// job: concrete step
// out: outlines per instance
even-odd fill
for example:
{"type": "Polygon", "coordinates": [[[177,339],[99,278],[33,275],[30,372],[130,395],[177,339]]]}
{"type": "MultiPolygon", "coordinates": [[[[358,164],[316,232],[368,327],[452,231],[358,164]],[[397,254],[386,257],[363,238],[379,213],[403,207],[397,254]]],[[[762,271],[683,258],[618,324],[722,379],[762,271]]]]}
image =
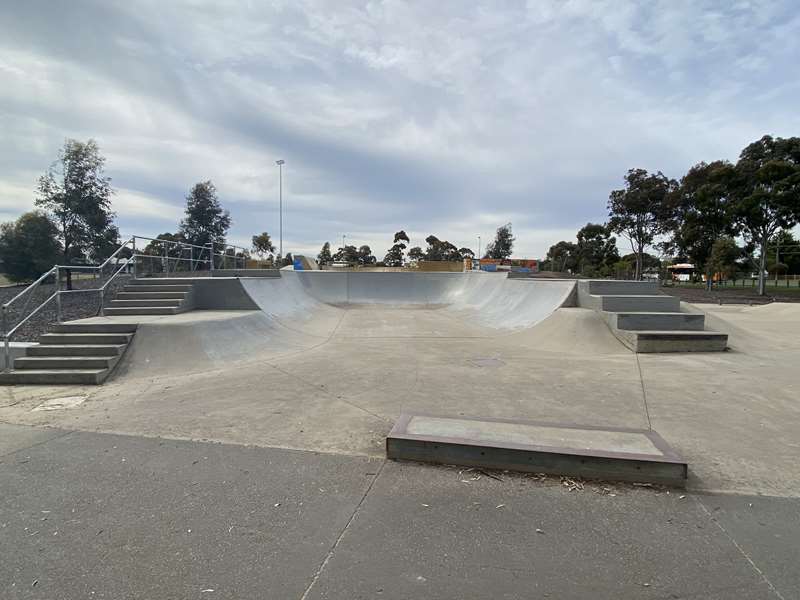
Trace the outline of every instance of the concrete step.
{"type": "Polygon", "coordinates": [[[703,331],[705,318],[703,314],[674,312],[614,312],[609,314],[612,326],[622,330],[651,330],[674,331],[703,331]]]}
{"type": "Polygon", "coordinates": [[[677,297],[661,294],[655,295],[607,295],[599,296],[599,310],[611,312],[680,312],[680,299],[677,297]]]}
{"type": "Polygon", "coordinates": [[[111,369],[119,359],[119,356],[27,356],[18,358],[14,362],[14,370],[38,370],[61,369],[71,370],[80,369],[111,369]]]}
{"type": "Polygon", "coordinates": [[[77,322],[66,322],[54,326],[53,332],[58,333],[134,333],[137,328],[137,324],[106,322],[91,323],[77,322]]]}
{"type": "Polygon", "coordinates": [[[104,309],[104,313],[108,316],[153,315],[173,315],[182,312],[180,307],[176,306],[166,307],[149,307],[144,306],[140,307],[112,307],[104,309]]]}
{"type": "Polygon", "coordinates": [[[557,424],[503,419],[406,414],[401,415],[386,439],[387,458],[457,465],[572,476],[596,479],[640,482],[684,486],[687,478],[688,464],[653,430],[612,428],[557,424]]]}
{"type": "Polygon", "coordinates": [[[611,295],[615,296],[624,295],[654,295],[658,293],[660,284],[656,281],[605,280],[590,280],[588,281],[580,281],[579,284],[587,289],[588,293],[595,295],[611,295]]]}
{"type": "Polygon", "coordinates": [[[127,333],[48,333],[40,336],[39,339],[40,344],[73,345],[77,344],[106,345],[121,345],[128,344],[133,336],[133,334],[127,333]]]}
{"type": "Polygon", "coordinates": [[[117,345],[77,344],[64,345],[56,344],[40,344],[31,346],[26,349],[27,356],[35,357],[64,356],[120,356],[126,347],[124,344],[117,345]]]}
{"type": "Polygon", "coordinates": [[[116,297],[116,299],[123,300],[136,300],[159,299],[169,299],[182,300],[186,298],[189,292],[142,292],[138,291],[126,292],[119,292],[116,297]]]}
{"type": "Polygon", "coordinates": [[[123,289],[124,292],[182,292],[187,293],[192,290],[192,286],[190,285],[149,284],[140,284],[136,285],[126,285],[123,289]]]}
{"type": "Polygon", "coordinates": [[[111,301],[110,306],[114,308],[123,307],[179,307],[181,303],[181,299],[116,299],[111,301]]]}
{"type": "Polygon", "coordinates": [[[0,384],[43,384],[47,385],[66,384],[80,384],[95,385],[103,382],[110,372],[109,369],[25,369],[0,373],[0,384]]]}
{"type": "Polygon", "coordinates": [[[720,352],[727,349],[728,334],[711,331],[636,331],[616,330],[614,332],[620,341],[635,352],[640,353],[702,352],[720,352]]]}

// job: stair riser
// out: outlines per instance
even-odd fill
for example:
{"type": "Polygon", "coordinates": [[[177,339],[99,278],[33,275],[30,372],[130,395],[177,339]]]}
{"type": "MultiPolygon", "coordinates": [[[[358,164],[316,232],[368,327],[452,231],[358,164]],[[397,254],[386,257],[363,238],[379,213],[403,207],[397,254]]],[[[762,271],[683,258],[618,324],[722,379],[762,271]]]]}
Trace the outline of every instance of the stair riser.
{"type": "Polygon", "coordinates": [[[115,357],[121,355],[124,346],[95,347],[91,348],[78,346],[72,347],[68,347],[46,344],[45,345],[33,346],[29,347],[26,352],[27,356],[37,357],[58,356],[104,356],[115,357]]]}
{"type": "Polygon", "coordinates": [[[181,285],[141,285],[131,286],[129,285],[124,287],[124,292],[178,292],[187,293],[191,291],[191,286],[181,285]]]}
{"type": "Polygon", "coordinates": [[[184,300],[188,294],[187,292],[141,292],[136,291],[132,292],[119,292],[115,298],[119,300],[140,300],[161,299],[184,300]]]}
{"type": "Polygon", "coordinates": [[[612,312],[680,312],[680,299],[676,297],[664,295],[658,295],[641,298],[634,296],[601,296],[601,310],[612,312]]]}
{"type": "Polygon", "coordinates": [[[681,313],[671,314],[660,314],[633,313],[629,314],[613,314],[616,328],[624,330],[691,331],[702,331],[704,327],[704,315],[700,314],[681,313]]]}
{"type": "Polygon", "coordinates": [[[23,370],[4,373],[0,373],[0,384],[5,384],[16,385],[20,384],[43,385],[96,385],[102,383],[107,377],[110,371],[106,370],[99,374],[89,373],[27,373],[23,370]]]}
{"type": "Polygon", "coordinates": [[[39,337],[40,344],[56,344],[61,345],[84,344],[103,345],[107,344],[122,345],[129,343],[132,336],[128,334],[108,334],[104,335],[84,334],[67,335],[58,333],[52,334],[45,334],[39,337]]]}
{"type": "Polygon", "coordinates": [[[695,335],[690,333],[678,334],[616,330],[612,330],[618,339],[626,346],[636,353],[668,353],[701,352],[721,352],[727,349],[728,335],[715,332],[699,332],[695,335]]]}
{"type": "Polygon", "coordinates": [[[60,358],[56,357],[50,358],[45,357],[39,358],[23,357],[15,360],[14,364],[14,368],[18,370],[33,369],[112,369],[118,360],[118,357],[88,357],[60,358]]]}
{"type": "Polygon", "coordinates": [[[57,325],[53,328],[53,333],[134,333],[137,328],[137,324],[111,323],[65,323],[57,325]]]}
{"type": "Polygon", "coordinates": [[[111,307],[104,310],[105,315],[110,316],[125,316],[136,315],[140,316],[153,315],[169,315],[178,314],[182,310],[178,307],[135,307],[115,308],[111,307]]]}
{"type": "Polygon", "coordinates": [[[116,299],[111,302],[111,308],[126,307],[168,307],[177,308],[181,305],[181,300],[173,299],[116,299]]]}
{"type": "Polygon", "coordinates": [[[646,281],[619,281],[609,280],[607,281],[597,281],[579,282],[583,285],[588,285],[588,293],[595,295],[646,295],[657,294],[659,290],[659,283],[646,281]]]}

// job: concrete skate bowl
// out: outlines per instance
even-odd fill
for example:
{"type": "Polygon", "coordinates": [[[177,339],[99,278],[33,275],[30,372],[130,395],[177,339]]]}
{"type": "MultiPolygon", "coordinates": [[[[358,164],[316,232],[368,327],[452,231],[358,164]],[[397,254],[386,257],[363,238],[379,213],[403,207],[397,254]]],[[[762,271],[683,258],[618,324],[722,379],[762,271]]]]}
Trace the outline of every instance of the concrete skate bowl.
{"type": "Polygon", "coordinates": [[[197,311],[141,325],[129,353],[119,370],[121,376],[146,376],[187,373],[220,369],[315,351],[325,345],[349,342],[389,343],[400,341],[442,343],[463,340],[485,340],[486,353],[499,344],[518,353],[530,351],[589,354],[623,354],[627,352],[592,310],[574,308],[575,280],[510,279],[501,274],[469,273],[283,272],[281,278],[244,278],[237,280],[249,299],[240,311],[197,311]]]}

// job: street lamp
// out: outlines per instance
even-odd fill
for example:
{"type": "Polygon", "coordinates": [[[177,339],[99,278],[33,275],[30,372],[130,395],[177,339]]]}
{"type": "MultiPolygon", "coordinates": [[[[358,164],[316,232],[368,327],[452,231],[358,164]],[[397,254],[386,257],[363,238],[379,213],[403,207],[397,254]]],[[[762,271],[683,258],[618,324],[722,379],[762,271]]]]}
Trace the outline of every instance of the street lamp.
{"type": "Polygon", "coordinates": [[[478,258],[480,258],[481,254],[481,237],[479,234],[478,239],[478,258]]]}
{"type": "Polygon", "coordinates": [[[280,228],[279,255],[283,260],[282,239],[282,167],[285,163],[285,160],[281,159],[275,161],[279,168],[279,210],[280,228]]]}

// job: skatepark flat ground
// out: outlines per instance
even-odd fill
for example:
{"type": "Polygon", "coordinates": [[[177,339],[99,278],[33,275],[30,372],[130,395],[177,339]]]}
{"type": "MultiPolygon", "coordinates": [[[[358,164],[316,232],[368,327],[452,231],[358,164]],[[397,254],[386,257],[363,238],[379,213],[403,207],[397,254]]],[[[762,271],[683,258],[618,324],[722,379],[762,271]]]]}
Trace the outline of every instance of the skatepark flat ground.
{"type": "MultiPolygon", "coordinates": [[[[0,480],[7,491],[0,515],[6,556],[12,543],[26,548],[0,577],[29,587],[9,597],[51,597],[30,587],[37,564],[49,579],[77,587],[91,580],[113,597],[110,579],[130,578],[130,597],[148,597],[151,578],[180,598],[214,588],[207,597],[256,597],[259,586],[277,586],[275,597],[311,598],[406,597],[609,597],[797,598],[800,585],[795,567],[800,559],[800,415],[797,370],[800,359],[800,305],[687,307],[706,312],[709,327],[729,333],[731,349],[723,353],[634,355],[620,344],[593,310],[568,307],[527,315],[525,326],[498,328],[493,316],[456,303],[321,303],[275,318],[264,294],[257,310],[192,312],[174,316],[143,317],[134,342],[113,377],[103,387],[3,387],[0,480]],[[384,437],[401,411],[643,428],[652,427],[690,462],[688,492],[593,484],[571,491],[556,480],[497,473],[499,479],[457,469],[385,462],[384,437]],[[37,559],[35,541],[26,540],[35,513],[65,502],[63,492],[85,513],[73,534],[114,531],[112,560],[81,583],[67,576],[72,560],[52,549],[37,559]],[[157,548],[152,557],[125,572],[126,548],[157,548]],[[74,409],[34,410],[55,398],[81,397],[74,409]],[[115,490],[89,486],[95,513],[82,500],[81,487],[97,479],[115,490]],[[210,544],[229,548],[216,564],[210,544]],[[168,567],[183,575],[169,584],[168,567]]],[[[103,551],[102,532],[93,547],[103,551]]]]}

